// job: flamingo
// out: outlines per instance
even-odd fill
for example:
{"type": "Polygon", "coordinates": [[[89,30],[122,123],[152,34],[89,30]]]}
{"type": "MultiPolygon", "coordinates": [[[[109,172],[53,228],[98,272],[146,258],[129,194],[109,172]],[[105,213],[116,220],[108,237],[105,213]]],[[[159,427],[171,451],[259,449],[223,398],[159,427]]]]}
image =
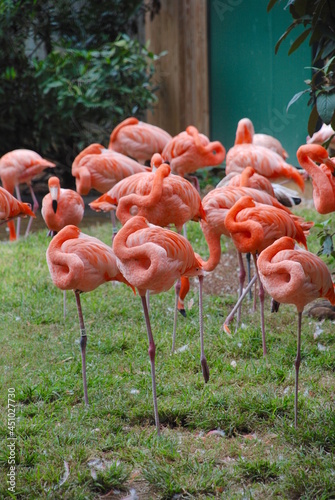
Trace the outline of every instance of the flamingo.
{"type": "Polygon", "coordinates": [[[98,239],[85,234],[79,230],[79,228],[73,225],[67,225],[54,236],[49,245],[46,254],[46,258],[51,277],[54,284],[62,290],[73,290],[75,295],[80,327],[80,341],[82,364],[82,373],[85,405],[88,405],[88,399],[86,375],[86,352],[87,336],[83,316],[80,297],[81,292],[89,292],[94,290],[101,285],[110,281],[117,281],[130,285],[119,270],[116,262],[116,258],[112,249],[104,243],[98,239]]]}
{"type": "MultiPolygon", "coordinates": [[[[263,355],[266,356],[265,330],[264,321],[264,292],[263,287],[258,275],[257,264],[257,255],[276,240],[282,236],[289,236],[295,239],[298,243],[302,244],[307,248],[306,237],[304,231],[309,229],[313,223],[305,223],[298,218],[277,207],[257,203],[249,196],[244,196],[239,199],[228,212],[225,219],[225,224],[239,253],[249,253],[253,255],[256,274],[259,284],[259,295],[261,307],[261,322],[263,351],[263,355]]],[[[224,324],[227,330],[228,319],[224,324]]]]}
{"type": "Polygon", "coordinates": [[[310,252],[296,246],[295,242],[292,238],[283,236],[266,249],[261,252],[257,261],[258,265],[259,275],[265,289],[268,293],[276,302],[280,303],[295,304],[298,314],[298,329],[297,352],[295,363],[295,427],[297,427],[298,405],[298,381],[300,362],[301,329],[302,315],[305,306],[312,301],[322,297],[328,299],[331,304],[335,306],[335,300],[334,285],[332,281],[331,275],[325,263],[317,256],[310,252]]]}
{"type": "Polygon", "coordinates": [[[246,166],[251,166],[260,174],[271,180],[277,179],[283,177],[291,179],[304,191],[304,180],[302,176],[295,167],[285,162],[283,158],[275,152],[263,146],[253,144],[253,125],[251,129],[249,119],[241,119],[238,125],[236,134],[235,145],[229,149],[226,159],[226,174],[233,172],[241,172],[246,166]]]}
{"type": "Polygon", "coordinates": [[[83,195],[87,195],[92,188],[101,193],[105,193],[121,180],[136,173],[143,172],[150,172],[151,169],[140,164],[127,156],[105,148],[101,144],[94,143],[83,150],[75,159],[72,165],[72,174],[76,179],[76,189],[79,194],[83,195]]]}
{"type": "MultiPolygon", "coordinates": [[[[31,209],[29,204],[20,202],[5,189],[0,186],[0,225],[13,219],[17,217],[24,217],[29,216],[34,218],[35,216],[31,209]]],[[[9,226],[10,232],[10,241],[14,240],[16,239],[15,230],[14,226],[9,226]],[[14,233],[10,231],[14,229],[14,233]]]]}
{"type": "Polygon", "coordinates": [[[254,132],[254,126],[252,122],[249,118],[242,118],[238,123],[236,133],[236,137],[235,144],[247,143],[251,143],[255,145],[265,147],[275,152],[281,156],[285,161],[289,155],[283,147],[279,140],[272,136],[267,134],[257,133],[254,132]]]}
{"type": "Polygon", "coordinates": [[[227,185],[241,187],[251,187],[266,192],[272,196],[276,197],[279,202],[287,207],[291,207],[301,203],[301,198],[296,191],[277,183],[273,183],[266,177],[257,173],[251,166],[246,166],[242,172],[231,172],[218,183],[216,187],[222,187],[227,185]]]}
{"type": "Polygon", "coordinates": [[[170,289],[176,280],[182,276],[199,276],[200,335],[201,343],[201,364],[205,383],[209,378],[209,371],[204,351],[202,313],[202,288],[203,272],[201,264],[195,255],[191,245],[186,238],[172,231],[150,224],[143,216],[135,216],[127,221],[114,238],[113,247],[119,268],[126,279],[133,287],[137,288],[141,298],[145,319],[149,344],[149,353],[151,368],[153,399],[156,429],[158,434],[160,433],[156,390],[155,365],[155,345],[152,333],[145,295],[147,290],[156,294],[170,289]]]}
{"type": "Polygon", "coordinates": [[[316,210],[321,214],[327,214],[335,211],[335,161],[329,158],[327,150],[318,144],[301,145],[297,152],[297,157],[300,164],[308,173],[312,177],[313,193],[313,199],[316,210]],[[316,162],[320,163],[319,167],[316,162]]]}
{"type": "MultiPolygon", "coordinates": [[[[166,145],[162,153],[163,161],[168,161],[171,167],[172,172],[183,177],[196,171],[200,168],[220,165],[224,160],[226,152],[224,146],[218,141],[211,142],[205,134],[200,134],[196,127],[192,126],[188,126],[186,130],[173,137],[170,142],[166,145]]],[[[196,186],[199,192],[199,186],[197,178],[192,177],[196,182],[196,186]]]]}
{"type": "Polygon", "coordinates": [[[85,206],[82,198],[76,191],[69,189],[61,189],[59,178],[53,176],[48,179],[49,194],[45,195],[42,201],[42,205],[41,214],[51,234],[53,235],[58,232],[67,225],[73,225],[78,226],[83,218],[85,206]]]}
{"type": "Polygon", "coordinates": [[[149,124],[143,122],[134,117],[126,119],[116,126],[110,135],[110,139],[108,149],[130,156],[141,163],[143,163],[150,160],[153,154],[162,152],[165,146],[172,138],[172,136],[164,130],[156,126],[149,124]]]}
{"type": "Polygon", "coordinates": [[[153,172],[142,174],[136,174],[119,182],[104,195],[89,204],[92,209],[97,210],[109,211],[117,208],[116,214],[122,225],[132,216],[132,212],[136,206],[136,215],[142,215],[153,224],[166,227],[173,223],[180,233],[183,226],[189,220],[198,221],[205,218],[205,213],[202,206],[200,195],[188,180],[172,174],[170,166],[163,162],[161,155],[155,154],[152,159],[152,163],[157,169],[153,172]]]}
{"type": "MultiPolygon", "coordinates": [[[[45,169],[49,167],[55,167],[55,164],[41,157],[37,152],[26,149],[17,149],[9,152],[2,156],[0,160],[0,177],[4,188],[13,195],[15,189],[17,199],[21,202],[21,198],[19,184],[24,183],[28,185],[33,201],[33,211],[35,214],[39,206],[39,204],[32,187],[31,183],[33,178],[35,177],[45,169]]],[[[17,229],[15,233],[14,221],[10,221],[8,224],[10,231],[11,239],[15,240],[20,230],[20,219],[18,219],[17,229]]],[[[28,235],[32,224],[33,217],[31,215],[26,231],[26,236],[28,235]]]]}

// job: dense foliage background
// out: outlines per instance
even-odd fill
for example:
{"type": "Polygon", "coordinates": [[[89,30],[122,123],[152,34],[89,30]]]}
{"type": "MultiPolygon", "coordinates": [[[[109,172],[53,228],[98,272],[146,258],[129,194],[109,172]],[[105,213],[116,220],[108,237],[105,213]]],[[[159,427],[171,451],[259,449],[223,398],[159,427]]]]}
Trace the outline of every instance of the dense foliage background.
{"type": "Polygon", "coordinates": [[[33,149],[59,164],[69,167],[75,155],[90,142],[100,142],[106,145],[111,131],[116,124],[128,116],[134,115],[139,117],[156,99],[152,82],[154,54],[138,40],[137,33],[138,20],[149,10],[152,17],[159,9],[159,1],[154,0],[144,6],[142,0],[103,0],[97,3],[92,0],[46,2],[42,0],[1,0],[0,5],[0,123],[0,155],[15,148],[26,148],[33,149]]]}

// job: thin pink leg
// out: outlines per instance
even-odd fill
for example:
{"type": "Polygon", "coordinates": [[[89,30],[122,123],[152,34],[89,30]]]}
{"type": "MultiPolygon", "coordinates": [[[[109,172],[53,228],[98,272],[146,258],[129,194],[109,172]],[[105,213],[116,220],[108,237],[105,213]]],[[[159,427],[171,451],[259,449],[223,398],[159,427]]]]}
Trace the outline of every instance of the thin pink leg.
{"type": "Polygon", "coordinates": [[[154,411],[157,434],[160,435],[159,417],[158,413],[157,396],[156,388],[155,365],[155,345],[152,333],[150,322],[149,315],[146,298],[145,296],[141,296],[142,305],[144,313],[147,331],[149,343],[149,349],[148,351],[151,365],[152,387],[153,397],[154,411]]]}
{"type": "MultiPolygon", "coordinates": [[[[16,238],[19,239],[20,235],[21,217],[19,217],[17,218],[16,229],[16,238]]],[[[17,200],[21,202],[22,201],[20,192],[19,185],[16,185],[15,188],[17,200]]]]}
{"type": "Polygon", "coordinates": [[[114,238],[117,233],[117,226],[115,210],[112,210],[111,213],[112,231],[112,240],[113,242],[114,238]]]}
{"type": "Polygon", "coordinates": [[[264,311],[264,297],[265,295],[263,286],[259,276],[257,265],[257,256],[254,254],[253,256],[255,268],[255,271],[259,285],[260,311],[261,309],[261,324],[262,338],[263,352],[263,356],[266,356],[267,352],[266,345],[265,336],[265,332],[264,311]]]}
{"type": "MultiPolygon", "coordinates": [[[[29,185],[30,192],[33,200],[33,211],[36,215],[36,213],[39,207],[39,204],[32,187],[33,186],[29,185]]],[[[30,217],[29,220],[26,230],[25,235],[26,236],[29,234],[31,227],[33,219],[33,217],[30,217]]]]}
{"type": "Polygon", "coordinates": [[[82,311],[80,297],[80,292],[77,290],[75,290],[75,294],[78,313],[81,334],[80,343],[82,362],[82,376],[83,380],[84,396],[85,404],[87,405],[89,404],[88,399],[87,385],[86,372],[86,350],[87,338],[82,311]]]}
{"type": "Polygon", "coordinates": [[[250,282],[245,289],[243,293],[228,316],[224,322],[223,327],[226,332],[226,333],[230,334],[229,326],[228,326],[234,317],[236,310],[237,310],[247,294],[256,281],[257,279],[257,275],[254,275],[250,282]]]}
{"type": "MultiPolygon", "coordinates": [[[[246,274],[242,255],[239,251],[238,253],[239,269],[239,289],[238,298],[240,298],[243,292],[243,288],[245,280],[246,274]]],[[[237,310],[236,329],[236,331],[240,322],[241,316],[241,303],[237,310]]]]}
{"type": "Polygon", "coordinates": [[[175,351],[176,330],[177,326],[178,306],[179,292],[180,292],[181,284],[180,279],[178,279],[175,286],[175,300],[174,319],[173,331],[172,348],[172,353],[176,352],[175,351]]]}
{"type": "Polygon", "coordinates": [[[295,428],[297,428],[298,406],[298,388],[299,370],[301,359],[301,332],[302,316],[302,312],[298,312],[298,329],[297,350],[297,355],[295,361],[295,369],[296,373],[295,380],[295,428]]]}

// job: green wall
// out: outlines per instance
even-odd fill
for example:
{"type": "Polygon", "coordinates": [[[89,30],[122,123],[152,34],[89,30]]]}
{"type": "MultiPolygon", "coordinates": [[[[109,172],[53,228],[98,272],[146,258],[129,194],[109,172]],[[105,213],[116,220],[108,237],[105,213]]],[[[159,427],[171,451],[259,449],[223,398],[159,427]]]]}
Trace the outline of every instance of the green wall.
{"type": "Polygon", "coordinates": [[[248,117],[253,121],[256,132],[266,133],[277,137],[289,154],[289,162],[297,166],[296,151],[301,144],[305,143],[307,132],[307,126],[310,109],[307,105],[308,94],[292,105],[286,114],[286,107],[293,95],[307,87],[304,83],[305,79],[310,78],[311,70],[305,68],[311,66],[311,49],[306,42],[289,57],[287,53],[291,44],[301,31],[294,30],[282,44],[277,54],[274,53],[275,44],[292,20],[289,12],[282,9],[287,2],[282,2],[274,7],[271,12],[267,13],[268,0],[208,0],[209,17],[210,119],[211,139],[220,140],[228,150],[234,143],[237,121],[243,117],[248,117]]]}

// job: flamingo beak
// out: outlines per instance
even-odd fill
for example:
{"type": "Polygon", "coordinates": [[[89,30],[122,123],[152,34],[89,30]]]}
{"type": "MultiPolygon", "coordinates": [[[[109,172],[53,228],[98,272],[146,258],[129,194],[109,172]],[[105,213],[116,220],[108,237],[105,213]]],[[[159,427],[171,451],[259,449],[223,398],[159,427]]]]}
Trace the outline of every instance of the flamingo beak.
{"type": "Polygon", "coordinates": [[[57,200],[52,200],[52,207],[55,214],[57,211],[57,204],[58,206],[57,200]]]}

